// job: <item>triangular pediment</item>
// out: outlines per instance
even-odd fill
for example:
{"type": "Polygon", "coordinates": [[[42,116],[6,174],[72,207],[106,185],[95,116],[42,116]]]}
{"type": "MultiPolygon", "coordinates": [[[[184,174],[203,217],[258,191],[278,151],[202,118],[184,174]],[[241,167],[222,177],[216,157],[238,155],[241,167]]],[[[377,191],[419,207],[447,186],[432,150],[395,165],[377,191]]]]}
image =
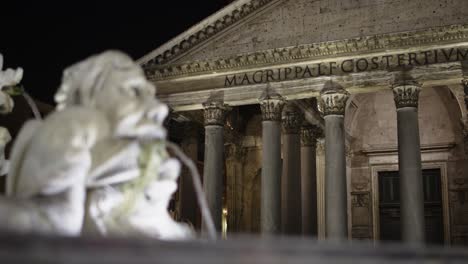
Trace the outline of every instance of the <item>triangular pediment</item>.
{"type": "Polygon", "coordinates": [[[348,39],[399,32],[413,31],[459,24],[468,24],[468,1],[464,0],[443,1],[433,0],[418,1],[396,0],[386,0],[380,1],[366,0],[238,0],[198,24],[138,61],[143,65],[179,64],[195,61],[208,61],[261,51],[301,45],[348,39]]]}
{"type": "Polygon", "coordinates": [[[225,34],[226,31],[253,17],[266,7],[282,0],[236,0],[214,14],[208,17],[156,49],[139,59],[137,62],[144,66],[148,64],[166,64],[175,60],[191,52],[196,48],[205,43],[211,41],[214,37],[218,37],[225,34]]]}

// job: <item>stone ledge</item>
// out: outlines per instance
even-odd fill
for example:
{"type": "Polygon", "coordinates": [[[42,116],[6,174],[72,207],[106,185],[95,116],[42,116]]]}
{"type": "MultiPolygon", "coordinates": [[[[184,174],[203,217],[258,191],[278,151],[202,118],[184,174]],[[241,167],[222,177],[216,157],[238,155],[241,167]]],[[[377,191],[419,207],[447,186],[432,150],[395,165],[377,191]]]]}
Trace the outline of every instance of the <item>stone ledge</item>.
{"type": "Polygon", "coordinates": [[[251,67],[262,67],[293,62],[300,62],[347,55],[373,53],[381,51],[396,50],[419,46],[431,46],[468,41],[468,24],[466,25],[455,25],[408,32],[403,32],[370,36],[341,40],[324,42],[294,46],[268,50],[258,51],[254,53],[239,54],[237,56],[213,60],[188,62],[180,64],[159,64],[143,65],[147,77],[153,81],[180,76],[217,72],[224,72],[231,70],[245,69],[251,67]]]}
{"type": "MultiPolygon", "coordinates": [[[[361,150],[360,152],[368,156],[377,156],[393,154],[397,155],[398,153],[398,147],[394,146],[378,146],[378,147],[366,149],[361,150]]],[[[455,147],[457,143],[453,142],[448,142],[450,143],[441,143],[426,145],[421,145],[421,153],[439,152],[444,151],[448,151],[455,147]]]]}
{"type": "Polygon", "coordinates": [[[0,234],[0,259],[2,263],[32,264],[37,263],[74,263],[79,264],[102,263],[130,263],[134,264],[145,263],[279,263],[434,263],[465,263],[468,258],[468,251],[464,248],[454,248],[430,246],[426,248],[399,244],[375,244],[371,242],[354,241],[350,243],[317,242],[317,240],[296,237],[282,238],[232,237],[228,240],[211,241],[199,240],[183,242],[163,242],[155,240],[117,239],[85,238],[44,237],[25,235],[0,234]]]}

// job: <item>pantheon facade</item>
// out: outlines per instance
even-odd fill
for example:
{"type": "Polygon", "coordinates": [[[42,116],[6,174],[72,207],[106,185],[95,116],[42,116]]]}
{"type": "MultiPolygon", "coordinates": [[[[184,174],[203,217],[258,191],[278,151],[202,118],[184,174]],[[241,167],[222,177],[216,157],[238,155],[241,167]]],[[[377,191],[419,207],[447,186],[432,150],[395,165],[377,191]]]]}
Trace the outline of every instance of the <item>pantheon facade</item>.
{"type": "MultiPolygon", "coordinates": [[[[236,0],[139,60],[147,76],[157,87],[157,96],[173,110],[168,125],[170,135],[199,166],[209,206],[218,230],[231,233],[316,236],[321,239],[348,239],[402,241],[414,243],[468,244],[468,0],[236,0]]],[[[189,175],[184,172],[173,204],[176,217],[203,229],[189,175]]]]}

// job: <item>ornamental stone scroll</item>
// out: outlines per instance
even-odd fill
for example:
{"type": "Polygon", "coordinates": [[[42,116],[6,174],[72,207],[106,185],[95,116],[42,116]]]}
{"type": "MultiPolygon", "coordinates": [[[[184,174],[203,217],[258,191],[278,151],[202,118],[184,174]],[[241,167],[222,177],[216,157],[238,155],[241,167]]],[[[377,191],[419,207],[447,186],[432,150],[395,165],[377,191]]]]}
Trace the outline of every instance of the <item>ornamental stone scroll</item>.
{"type": "Polygon", "coordinates": [[[345,115],[346,104],[349,97],[349,92],[345,90],[342,86],[335,84],[329,80],[325,85],[320,94],[320,103],[323,108],[323,112],[324,116],[329,115],[345,115]]]}
{"type": "Polygon", "coordinates": [[[231,108],[227,105],[221,102],[209,102],[203,104],[204,108],[204,120],[205,126],[214,125],[220,126],[224,126],[225,121],[227,112],[230,111],[231,108]]]}
{"type": "Polygon", "coordinates": [[[317,143],[317,140],[322,137],[323,137],[323,131],[319,126],[310,124],[306,124],[301,127],[300,131],[301,137],[301,145],[304,146],[309,146],[316,147],[317,143]]]}
{"type": "Polygon", "coordinates": [[[417,108],[418,106],[419,95],[421,88],[419,84],[415,82],[414,82],[409,83],[397,84],[392,87],[395,103],[397,109],[405,107],[413,107],[417,108]]]}
{"type": "Polygon", "coordinates": [[[274,95],[276,96],[268,96],[262,99],[260,99],[260,106],[262,114],[262,120],[265,121],[280,121],[281,119],[282,111],[285,104],[285,100],[280,96],[278,95],[274,95]]]}
{"type": "Polygon", "coordinates": [[[296,106],[291,103],[289,103],[284,107],[281,120],[282,120],[283,133],[288,134],[299,134],[302,122],[303,122],[304,118],[304,116],[300,109],[296,106]]]}

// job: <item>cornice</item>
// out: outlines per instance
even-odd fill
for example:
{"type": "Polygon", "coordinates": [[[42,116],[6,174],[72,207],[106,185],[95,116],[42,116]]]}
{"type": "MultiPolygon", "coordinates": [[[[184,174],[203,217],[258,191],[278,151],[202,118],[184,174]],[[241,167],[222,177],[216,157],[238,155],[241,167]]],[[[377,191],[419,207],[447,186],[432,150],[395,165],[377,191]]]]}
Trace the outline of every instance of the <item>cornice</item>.
{"type": "MultiPolygon", "coordinates": [[[[392,154],[397,155],[398,153],[398,148],[395,146],[376,146],[373,148],[369,148],[361,150],[361,153],[368,156],[377,156],[388,155],[392,154]]],[[[456,146],[456,142],[443,142],[445,143],[441,143],[421,145],[421,152],[424,153],[437,152],[448,151],[456,146]]]]}
{"type": "Polygon", "coordinates": [[[468,24],[464,25],[454,25],[415,31],[385,34],[341,40],[316,43],[265,50],[212,60],[187,62],[179,64],[165,64],[161,61],[151,64],[142,65],[146,74],[149,79],[154,81],[173,78],[186,75],[209,73],[242,69],[250,67],[258,67],[279,64],[287,62],[299,62],[327,57],[340,56],[356,53],[362,54],[388,50],[406,48],[423,45],[428,46],[438,44],[450,43],[468,41],[468,24]]]}
{"type": "Polygon", "coordinates": [[[150,67],[163,64],[168,62],[179,55],[191,49],[200,43],[215,35],[219,32],[234,24],[244,18],[271,2],[276,0],[238,0],[213,15],[174,39],[165,45],[145,56],[138,61],[142,67],[150,67]]]}

